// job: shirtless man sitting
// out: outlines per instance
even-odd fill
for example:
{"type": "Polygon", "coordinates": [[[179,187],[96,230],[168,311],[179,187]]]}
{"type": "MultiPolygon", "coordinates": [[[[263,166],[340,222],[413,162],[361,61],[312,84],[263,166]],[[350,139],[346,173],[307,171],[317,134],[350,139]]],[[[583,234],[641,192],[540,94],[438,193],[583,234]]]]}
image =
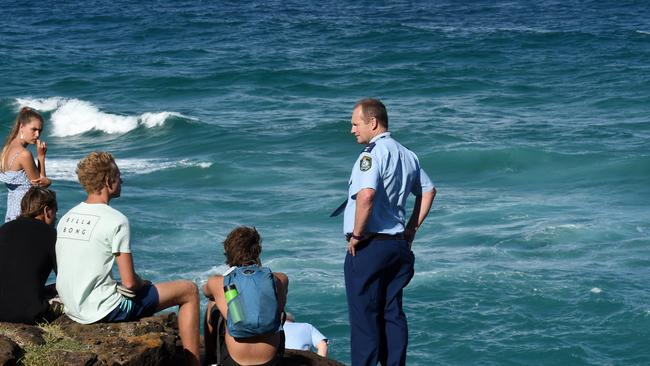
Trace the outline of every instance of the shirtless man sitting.
{"type": "MultiPolygon", "coordinates": [[[[204,333],[206,356],[206,364],[212,364],[217,362],[216,352],[217,342],[217,333],[225,329],[225,337],[221,337],[221,344],[227,347],[221,347],[223,365],[278,365],[284,348],[284,334],[279,330],[253,337],[243,338],[233,338],[225,325],[226,321],[220,322],[225,326],[220,330],[218,319],[220,315],[226,320],[228,316],[228,307],[224,292],[224,276],[217,275],[209,278],[204,287],[205,296],[210,299],[206,313],[204,333]]],[[[252,265],[261,266],[260,256],[261,250],[261,238],[255,228],[245,227],[238,227],[229,234],[224,242],[224,253],[226,257],[226,264],[232,267],[238,267],[252,265]]],[[[279,312],[284,312],[288,286],[288,278],[284,273],[272,272],[279,312]]]]}

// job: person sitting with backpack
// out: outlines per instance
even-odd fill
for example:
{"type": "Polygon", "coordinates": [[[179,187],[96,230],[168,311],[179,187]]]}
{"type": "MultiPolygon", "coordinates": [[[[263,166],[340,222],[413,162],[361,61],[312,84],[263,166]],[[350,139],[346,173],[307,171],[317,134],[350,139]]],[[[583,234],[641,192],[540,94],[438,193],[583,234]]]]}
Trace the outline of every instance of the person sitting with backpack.
{"type": "Polygon", "coordinates": [[[223,243],[226,263],[230,268],[225,274],[210,277],[204,287],[205,296],[209,299],[205,317],[204,337],[205,343],[205,364],[229,365],[261,365],[268,366],[280,364],[284,349],[284,334],[281,328],[288,289],[288,278],[284,273],[272,272],[268,267],[262,267],[260,259],[261,249],[261,237],[255,228],[241,226],[231,231],[223,243]]]}

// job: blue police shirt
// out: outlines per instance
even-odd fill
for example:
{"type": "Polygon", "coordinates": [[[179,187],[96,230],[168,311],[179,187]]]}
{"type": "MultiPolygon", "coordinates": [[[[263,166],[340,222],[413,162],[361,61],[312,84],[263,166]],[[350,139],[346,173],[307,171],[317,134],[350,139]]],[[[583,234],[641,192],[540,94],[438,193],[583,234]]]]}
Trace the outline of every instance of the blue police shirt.
{"type": "Polygon", "coordinates": [[[372,211],[366,226],[364,232],[380,233],[393,235],[404,232],[405,226],[405,216],[406,202],[409,192],[419,197],[424,192],[432,191],[434,186],[429,177],[420,166],[417,156],[392,138],[390,132],[385,132],[373,138],[360,155],[352,169],[349,185],[348,201],[344,213],[344,234],[353,233],[356,207],[356,196],[359,191],[366,188],[370,188],[375,190],[374,202],[372,211]]]}

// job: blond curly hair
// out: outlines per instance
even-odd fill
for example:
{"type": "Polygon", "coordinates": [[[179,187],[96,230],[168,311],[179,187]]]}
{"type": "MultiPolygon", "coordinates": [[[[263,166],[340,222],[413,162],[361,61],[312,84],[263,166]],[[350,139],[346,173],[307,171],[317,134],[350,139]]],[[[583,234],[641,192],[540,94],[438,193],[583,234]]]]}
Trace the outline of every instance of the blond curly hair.
{"type": "Polygon", "coordinates": [[[119,170],[115,162],[113,155],[107,152],[98,152],[96,151],[89,154],[78,163],[76,171],[79,181],[87,193],[99,193],[108,179],[109,184],[113,183],[117,177],[119,170]]]}

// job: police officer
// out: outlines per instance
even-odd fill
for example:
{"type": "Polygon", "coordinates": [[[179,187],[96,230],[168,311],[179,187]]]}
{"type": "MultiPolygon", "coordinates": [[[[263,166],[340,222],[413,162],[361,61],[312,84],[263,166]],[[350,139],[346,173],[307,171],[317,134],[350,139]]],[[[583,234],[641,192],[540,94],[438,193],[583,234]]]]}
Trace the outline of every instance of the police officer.
{"type": "Polygon", "coordinates": [[[386,109],[381,101],[374,99],[364,99],[356,103],[351,118],[351,132],[355,135],[357,143],[366,145],[353,167],[349,184],[349,192],[344,214],[344,232],[348,241],[348,252],[346,256],[344,269],[351,330],[351,343],[352,365],[405,365],[408,336],[407,320],[402,309],[402,291],[414,274],[414,256],[410,249],[415,233],[426,218],[435,197],[436,191],[430,179],[420,166],[417,156],[393,139],[388,131],[388,119],[386,109]],[[416,196],[413,212],[405,223],[406,200],[410,192],[416,196]]]}

